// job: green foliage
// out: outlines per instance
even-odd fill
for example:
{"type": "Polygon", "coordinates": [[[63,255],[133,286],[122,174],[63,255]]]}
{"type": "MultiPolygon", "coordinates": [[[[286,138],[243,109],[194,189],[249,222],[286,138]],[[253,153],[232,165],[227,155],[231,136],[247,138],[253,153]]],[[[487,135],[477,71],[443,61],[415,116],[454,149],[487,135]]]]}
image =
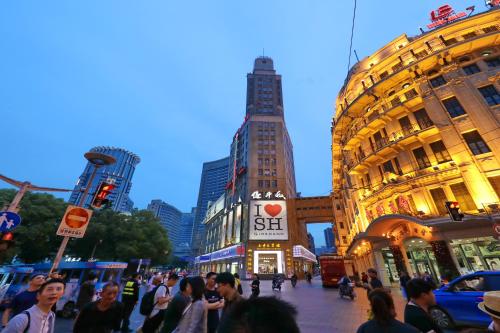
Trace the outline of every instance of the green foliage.
{"type": "MultiPolygon", "coordinates": [[[[134,210],[131,215],[120,214],[109,209],[94,212],[85,236],[81,239],[71,239],[65,254],[81,258],[87,260],[91,255],[92,250],[97,243],[94,257],[104,260],[128,261],[133,258],[150,258],[154,264],[164,264],[168,262],[172,249],[165,230],[151,212],[143,210],[134,210]]],[[[26,193],[21,202],[20,214],[22,218],[22,224],[14,230],[15,245],[5,253],[0,254],[0,260],[4,261],[11,258],[15,254],[22,260],[28,263],[40,261],[47,257],[54,258],[63,237],[56,236],[56,230],[68,204],[61,199],[57,199],[53,195],[40,193],[26,193]]],[[[15,194],[15,190],[0,190],[0,208],[6,205],[11,201],[15,194]]]]}

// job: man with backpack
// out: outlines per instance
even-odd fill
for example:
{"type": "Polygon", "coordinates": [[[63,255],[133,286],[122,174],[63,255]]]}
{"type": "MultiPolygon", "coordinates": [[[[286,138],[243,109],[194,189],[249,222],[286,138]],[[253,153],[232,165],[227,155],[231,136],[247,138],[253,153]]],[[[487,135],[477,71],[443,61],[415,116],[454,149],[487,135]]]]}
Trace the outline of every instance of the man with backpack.
{"type": "Polygon", "coordinates": [[[155,276],[153,280],[154,289],[144,295],[142,301],[141,299],[140,313],[146,316],[142,329],[142,333],[154,333],[160,326],[163,320],[165,311],[167,309],[169,301],[173,298],[170,295],[170,289],[176,284],[179,279],[177,274],[174,273],[169,275],[166,285],[162,283],[163,279],[162,275],[155,276]]]}
{"type": "Polygon", "coordinates": [[[127,280],[123,289],[122,294],[123,314],[121,331],[125,333],[132,332],[129,328],[130,320],[131,313],[133,312],[134,308],[138,301],[139,297],[139,282],[140,274],[136,273],[128,280],[127,280]]]}
{"type": "Polygon", "coordinates": [[[65,285],[63,281],[59,279],[52,279],[43,283],[37,292],[37,297],[38,303],[17,315],[10,320],[7,325],[2,331],[2,333],[37,333],[41,332],[54,333],[55,316],[54,312],[50,311],[64,293],[65,285]]]}

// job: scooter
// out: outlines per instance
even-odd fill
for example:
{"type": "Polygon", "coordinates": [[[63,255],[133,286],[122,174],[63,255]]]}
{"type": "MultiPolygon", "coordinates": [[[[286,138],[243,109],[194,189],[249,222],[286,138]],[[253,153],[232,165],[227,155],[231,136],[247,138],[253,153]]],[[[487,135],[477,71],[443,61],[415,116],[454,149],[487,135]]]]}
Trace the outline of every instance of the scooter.
{"type": "Polygon", "coordinates": [[[272,290],[276,290],[276,289],[280,291],[281,291],[281,289],[282,281],[280,277],[274,277],[272,281],[272,290]]]}
{"type": "Polygon", "coordinates": [[[297,282],[297,278],[295,275],[291,277],[291,281],[292,287],[294,287],[295,289],[297,282]]]}
{"type": "Polygon", "coordinates": [[[351,282],[346,285],[341,284],[339,287],[339,295],[342,299],[344,296],[348,296],[351,300],[353,300],[355,296],[354,289],[354,283],[351,283],[351,282]]]}

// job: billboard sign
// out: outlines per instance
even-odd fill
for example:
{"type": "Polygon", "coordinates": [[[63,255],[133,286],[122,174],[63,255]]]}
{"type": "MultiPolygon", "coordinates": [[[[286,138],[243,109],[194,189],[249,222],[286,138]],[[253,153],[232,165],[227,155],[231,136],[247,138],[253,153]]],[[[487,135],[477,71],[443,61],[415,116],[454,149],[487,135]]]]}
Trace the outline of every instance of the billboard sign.
{"type": "Polygon", "coordinates": [[[288,240],[288,233],[287,216],[286,201],[282,200],[250,200],[249,215],[249,240],[288,240]]]}

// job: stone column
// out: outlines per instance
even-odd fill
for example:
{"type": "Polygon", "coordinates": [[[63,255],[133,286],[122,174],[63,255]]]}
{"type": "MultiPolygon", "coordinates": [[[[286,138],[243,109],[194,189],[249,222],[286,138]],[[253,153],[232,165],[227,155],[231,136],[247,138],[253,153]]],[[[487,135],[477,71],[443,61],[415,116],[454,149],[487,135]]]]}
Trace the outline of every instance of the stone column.
{"type": "Polygon", "coordinates": [[[377,270],[379,279],[380,279],[384,286],[391,286],[391,283],[389,277],[387,276],[387,272],[385,268],[385,264],[383,256],[381,252],[382,251],[375,251],[371,254],[373,254],[375,265],[377,267],[373,267],[377,270]]]}
{"type": "Polygon", "coordinates": [[[444,277],[445,277],[449,280],[459,276],[460,274],[455,264],[446,241],[442,240],[437,240],[435,241],[431,241],[430,243],[438,265],[440,270],[444,277]]]}
{"type": "Polygon", "coordinates": [[[401,247],[398,245],[390,245],[389,247],[393,256],[393,257],[398,274],[399,276],[403,271],[407,271],[407,269],[405,263],[404,256],[402,252],[401,247]]]}
{"type": "Polygon", "coordinates": [[[403,244],[400,248],[401,250],[405,268],[407,273],[410,277],[413,276],[414,273],[413,268],[410,263],[409,259],[407,255],[406,248],[405,250],[404,246],[403,244]]]}

